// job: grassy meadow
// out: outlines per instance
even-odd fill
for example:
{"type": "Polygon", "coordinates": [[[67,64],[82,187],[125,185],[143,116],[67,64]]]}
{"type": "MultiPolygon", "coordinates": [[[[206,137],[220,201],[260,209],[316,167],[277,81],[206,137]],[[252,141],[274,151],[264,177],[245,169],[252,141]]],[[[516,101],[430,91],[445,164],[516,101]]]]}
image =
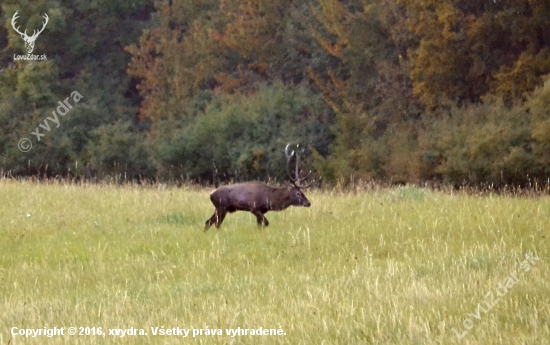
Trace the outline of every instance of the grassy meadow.
{"type": "Polygon", "coordinates": [[[0,181],[0,345],[33,344],[478,344],[550,344],[550,273],[549,266],[550,196],[470,195],[465,193],[437,192],[414,187],[384,188],[352,192],[306,190],[312,208],[290,208],[282,212],[266,213],[271,225],[258,231],[254,215],[241,212],[228,215],[219,231],[214,227],[203,233],[203,225],[213,212],[208,189],[93,185],[0,181]],[[65,336],[26,338],[12,333],[12,329],[64,327],[65,336]],[[278,329],[285,335],[226,335],[226,329],[278,329]],[[153,335],[151,327],[204,330],[202,335],[153,335]],[[104,335],[67,335],[69,327],[100,327],[104,335]],[[108,329],[143,329],[148,335],[108,335],[108,329]],[[526,270],[526,254],[531,254],[530,270],[526,270]],[[515,273],[514,284],[507,279],[515,273]],[[491,293],[498,302],[489,302],[491,293]]]}

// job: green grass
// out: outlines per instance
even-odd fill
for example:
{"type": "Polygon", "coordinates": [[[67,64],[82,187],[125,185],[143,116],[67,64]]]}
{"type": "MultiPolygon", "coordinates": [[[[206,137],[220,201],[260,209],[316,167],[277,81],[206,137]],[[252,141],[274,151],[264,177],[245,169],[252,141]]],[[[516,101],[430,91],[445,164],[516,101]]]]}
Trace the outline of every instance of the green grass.
{"type": "Polygon", "coordinates": [[[494,195],[480,196],[436,192],[410,187],[350,193],[335,191],[306,191],[313,207],[267,213],[271,226],[258,231],[254,215],[240,212],[228,215],[221,229],[202,232],[204,222],[214,212],[206,189],[152,187],[148,188],[46,184],[0,180],[0,344],[227,344],[548,344],[550,340],[550,252],[548,248],[550,197],[519,197],[494,195]],[[68,336],[26,338],[9,334],[11,327],[26,328],[64,327],[68,326],[113,328],[143,328],[148,336],[68,336]],[[539,259],[499,301],[492,309],[473,319],[476,309],[514,270],[518,271],[526,253],[534,253],[539,259]],[[152,335],[151,327],[221,329],[224,335],[189,337],[152,335]],[[287,334],[282,336],[226,336],[225,328],[280,329],[287,334]],[[470,318],[474,325],[460,341],[452,330],[465,331],[463,321],[470,318]]]}

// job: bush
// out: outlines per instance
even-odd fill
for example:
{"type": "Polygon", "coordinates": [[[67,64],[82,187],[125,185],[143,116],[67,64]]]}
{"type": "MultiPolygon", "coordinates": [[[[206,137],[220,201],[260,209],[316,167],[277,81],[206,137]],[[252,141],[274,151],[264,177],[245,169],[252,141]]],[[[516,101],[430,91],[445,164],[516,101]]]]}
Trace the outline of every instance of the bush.
{"type": "Polygon", "coordinates": [[[500,99],[453,109],[439,117],[426,117],[424,125],[428,130],[423,134],[429,138],[427,146],[423,148],[439,161],[434,171],[446,182],[458,185],[466,184],[471,185],[490,184],[497,185],[526,185],[531,179],[543,176],[542,166],[537,161],[537,155],[533,150],[536,143],[532,136],[532,131],[536,126],[536,122],[525,106],[506,107],[500,99]]]}
{"type": "Polygon", "coordinates": [[[156,166],[160,177],[177,178],[189,178],[195,180],[214,182],[233,180],[268,179],[286,179],[284,148],[287,143],[299,143],[306,148],[312,148],[324,155],[328,154],[328,147],[333,139],[329,130],[333,117],[320,97],[312,94],[307,88],[300,86],[286,86],[280,83],[264,85],[252,94],[215,95],[204,111],[187,122],[165,121],[157,126],[155,132],[149,137],[156,159],[156,166]]]}

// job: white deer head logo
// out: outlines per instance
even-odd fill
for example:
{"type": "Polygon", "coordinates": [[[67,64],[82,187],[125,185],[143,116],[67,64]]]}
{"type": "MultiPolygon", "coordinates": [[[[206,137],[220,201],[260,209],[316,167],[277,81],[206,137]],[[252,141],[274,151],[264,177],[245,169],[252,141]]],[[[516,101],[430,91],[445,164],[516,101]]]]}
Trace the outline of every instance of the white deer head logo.
{"type": "Polygon", "coordinates": [[[20,34],[22,38],[25,42],[25,48],[28,54],[32,53],[35,45],[35,41],[40,33],[43,31],[47,24],[49,19],[46,13],[45,13],[43,17],[46,20],[43,22],[43,26],[39,31],[35,30],[34,30],[32,36],[28,36],[26,33],[26,29],[24,33],[23,33],[18,30],[20,28],[15,26],[17,18],[18,11],[16,11],[12,18],[12,26],[16,32],[20,34]]]}

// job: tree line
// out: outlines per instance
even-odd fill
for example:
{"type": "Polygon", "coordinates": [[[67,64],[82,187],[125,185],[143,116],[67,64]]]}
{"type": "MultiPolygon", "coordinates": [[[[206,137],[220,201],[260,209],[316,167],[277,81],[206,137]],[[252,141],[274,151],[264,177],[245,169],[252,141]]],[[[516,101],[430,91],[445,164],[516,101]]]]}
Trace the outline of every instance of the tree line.
{"type": "Polygon", "coordinates": [[[284,179],[286,175],[283,149],[287,142],[300,143],[310,152],[308,163],[326,184],[360,179],[398,183],[431,181],[456,185],[527,185],[535,181],[546,182],[550,177],[550,5],[546,0],[318,0],[311,2],[288,0],[205,0],[201,1],[153,0],[90,1],[58,0],[23,1],[7,0],[0,7],[0,128],[0,169],[4,175],[98,179],[131,179],[136,177],[166,181],[190,180],[205,183],[219,183],[231,180],[284,179]],[[47,120],[63,100],[76,89],[83,98],[26,153],[17,144],[40,126],[54,125],[47,120]],[[44,12],[50,18],[44,31],[38,36],[33,54],[44,54],[47,60],[29,61],[13,58],[25,52],[24,42],[11,25],[16,10],[21,31],[41,28],[44,12]]]}

